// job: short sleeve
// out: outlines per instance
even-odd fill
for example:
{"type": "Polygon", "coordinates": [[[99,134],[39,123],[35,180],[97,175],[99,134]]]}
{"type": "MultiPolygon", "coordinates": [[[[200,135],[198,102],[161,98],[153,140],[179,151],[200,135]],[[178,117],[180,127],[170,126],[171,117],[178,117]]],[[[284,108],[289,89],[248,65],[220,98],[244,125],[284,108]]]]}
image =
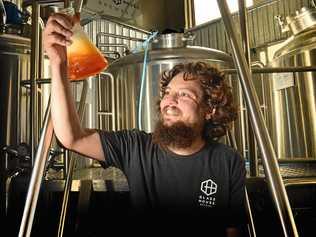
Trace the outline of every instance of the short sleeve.
{"type": "Polygon", "coordinates": [[[135,129],[130,130],[112,131],[103,131],[99,130],[98,132],[100,136],[102,147],[104,152],[105,160],[100,162],[103,167],[106,168],[112,166],[117,168],[121,170],[125,173],[133,167],[140,162],[141,157],[146,155],[144,151],[146,147],[151,141],[151,134],[135,129]]]}
{"type": "Polygon", "coordinates": [[[125,130],[114,132],[99,130],[98,133],[99,133],[103,150],[104,151],[105,161],[100,162],[103,167],[106,168],[112,166],[113,166],[122,170],[126,167],[130,159],[131,148],[131,144],[133,144],[133,135],[131,131],[125,130]]]}

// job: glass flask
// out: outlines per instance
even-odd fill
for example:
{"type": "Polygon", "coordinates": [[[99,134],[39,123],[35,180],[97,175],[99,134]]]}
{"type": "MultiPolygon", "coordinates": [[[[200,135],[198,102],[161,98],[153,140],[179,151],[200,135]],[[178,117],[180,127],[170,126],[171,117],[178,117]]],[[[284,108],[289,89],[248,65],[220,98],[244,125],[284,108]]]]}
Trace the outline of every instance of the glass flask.
{"type": "Polygon", "coordinates": [[[74,25],[72,30],[73,34],[71,38],[72,42],[71,46],[67,46],[68,73],[68,78],[73,81],[76,80],[81,80],[91,76],[98,75],[101,71],[105,70],[108,65],[108,61],[106,59],[99,50],[89,39],[87,35],[83,30],[80,24],[80,18],[78,14],[73,15],[74,25]]]}

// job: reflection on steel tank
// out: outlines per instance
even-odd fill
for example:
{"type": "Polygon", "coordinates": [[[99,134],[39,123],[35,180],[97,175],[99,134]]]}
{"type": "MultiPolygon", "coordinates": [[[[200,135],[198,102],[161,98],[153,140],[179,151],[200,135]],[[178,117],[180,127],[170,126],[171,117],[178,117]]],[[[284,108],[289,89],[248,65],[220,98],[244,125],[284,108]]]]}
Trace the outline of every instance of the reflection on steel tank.
{"type": "MultiPolygon", "coordinates": [[[[178,63],[204,61],[220,69],[234,68],[233,62],[230,55],[219,50],[202,47],[190,46],[190,41],[194,40],[194,35],[183,33],[167,33],[165,34],[160,34],[150,43],[147,60],[147,71],[145,77],[145,85],[142,102],[141,125],[143,130],[149,132],[153,131],[157,117],[156,116],[157,102],[159,98],[160,88],[160,77],[163,72],[170,69],[178,63]]],[[[99,87],[100,91],[99,96],[101,105],[99,109],[102,111],[113,111],[114,116],[109,116],[109,113],[99,118],[99,126],[101,129],[116,130],[135,128],[139,128],[138,117],[138,107],[144,56],[144,51],[130,54],[119,59],[111,63],[106,71],[114,76],[114,80],[99,80],[99,87]]],[[[238,90],[237,80],[232,80],[231,76],[227,75],[229,82],[237,85],[231,85],[234,91],[235,102],[240,101],[237,94],[238,90]]],[[[238,137],[241,132],[239,126],[235,124],[234,131],[238,137]]]]}
{"type": "MultiPolygon", "coordinates": [[[[29,118],[29,89],[20,86],[21,81],[30,78],[29,72],[30,64],[30,39],[11,34],[2,34],[0,37],[0,73],[1,77],[0,84],[1,95],[0,108],[0,149],[2,150],[5,145],[16,146],[22,142],[29,143],[29,131],[27,130],[29,118]]],[[[1,161],[5,160],[0,157],[1,161]]]]}
{"type": "MultiPolygon", "coordinates": [[[[315,72],[298,72],[296,73],[274,73],[271,84],[272,98],[272,120],[270,131],[278,158],[316,158],[316,77],[315,72]]],[[[273,67],[315,66],[316,62],[316,9],[309,9],[304,8],[296,12],[296,16],[291,16],[286,18],[286,25],[281,21],[282,32],[290,31],[292,35],[287,39],[279,50],[275,52],[272,63],[273,67]]]]}

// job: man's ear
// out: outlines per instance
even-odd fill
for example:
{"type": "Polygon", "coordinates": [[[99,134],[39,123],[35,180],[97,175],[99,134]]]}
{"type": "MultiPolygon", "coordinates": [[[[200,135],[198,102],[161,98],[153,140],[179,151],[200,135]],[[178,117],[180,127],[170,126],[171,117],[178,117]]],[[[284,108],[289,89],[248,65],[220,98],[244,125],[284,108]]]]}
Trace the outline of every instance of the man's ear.
{"type": "Polygon", "coordinates": [[[206,115],[205,116],[206,121],[207,120],[211,120],[215,114],[216,112],[216,108],[214,108],[210,111],[207,111],[206,115]]]}

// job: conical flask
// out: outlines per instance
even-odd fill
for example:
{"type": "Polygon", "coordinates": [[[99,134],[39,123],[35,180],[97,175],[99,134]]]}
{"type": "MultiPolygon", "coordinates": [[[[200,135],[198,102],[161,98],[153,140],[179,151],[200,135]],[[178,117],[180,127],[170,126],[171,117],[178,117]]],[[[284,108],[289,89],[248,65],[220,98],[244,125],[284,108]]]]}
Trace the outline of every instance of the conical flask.
{"type": "Polygon", "coordinates": [[[69,46],[67,46],[68,73],[68,78],[73,81],[74,80],[81,80],[85,79],[90,76],[98,75],[101,71],[105,70],[108,65],[108,61],[106,59],[95,45],[91,43],[88,37],[81,27],[79,17],[75,15],[74,18],[73,35],[71,39],[73,43],[69,46]]]}

